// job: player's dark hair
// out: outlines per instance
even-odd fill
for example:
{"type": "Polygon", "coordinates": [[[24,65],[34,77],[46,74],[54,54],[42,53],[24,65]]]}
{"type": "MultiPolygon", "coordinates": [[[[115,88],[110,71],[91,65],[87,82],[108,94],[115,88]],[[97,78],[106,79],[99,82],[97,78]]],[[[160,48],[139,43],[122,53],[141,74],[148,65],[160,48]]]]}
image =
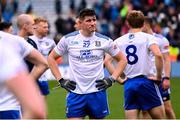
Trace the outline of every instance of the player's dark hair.
{"type": "Polygon", "coordinates": [[[1,22],[0,25],[0,30],[4,30],[7,29],[12,26],[12,23],[8,22],[1,22]]]}
{"type": "Polygon", "coordinates": [[[133,12],[132,10],[129,14],[128,12],[127,18],[126,18],[130,26],[130,27],[135,28],[139,28],[143,27],[144,23],[144,14],[140,11],[133,10],[133,12]]]}
{"type": "Polygon", "coordinates": [[[84,16],[96,16],[96,14],[94,10],[89,8],[85,8],[83,9],[79,12],[78,17],[81,21],[82,20],[86,17],[84,16]]]}

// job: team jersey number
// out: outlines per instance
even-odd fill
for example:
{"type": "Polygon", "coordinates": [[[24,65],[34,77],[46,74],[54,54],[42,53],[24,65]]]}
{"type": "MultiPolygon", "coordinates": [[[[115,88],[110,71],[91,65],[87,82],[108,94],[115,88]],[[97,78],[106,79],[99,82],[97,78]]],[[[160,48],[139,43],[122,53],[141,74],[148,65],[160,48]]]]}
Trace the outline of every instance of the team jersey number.
{"type": "Polygon", "coordinates": [[[83,47],[88,48],[90,44],[90,41],[84,41],[83,43],[83,47]]]}
{"type": "Polygon", "coordinates": [[[138,61],[138,56],[136,55],[137,49],[135,45],[129,45],[128,47],[127,45],[126,51],[127,57],[126,55],[128,62],[128,64],[132,65],[137,63],[138,61]]]}

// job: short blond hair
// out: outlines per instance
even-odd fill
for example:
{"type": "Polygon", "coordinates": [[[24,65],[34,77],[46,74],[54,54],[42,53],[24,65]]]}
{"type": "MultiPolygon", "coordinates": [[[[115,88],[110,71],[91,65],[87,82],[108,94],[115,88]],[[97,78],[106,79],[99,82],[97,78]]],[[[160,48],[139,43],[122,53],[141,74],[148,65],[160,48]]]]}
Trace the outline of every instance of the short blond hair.
{"type": "Polygon", "coordinates": [[[44,18],[42,17],[38,17],[34,19],[35,24],[39,24],[37,23],[43,22],[47,23],[48,21],[44,18]]]}

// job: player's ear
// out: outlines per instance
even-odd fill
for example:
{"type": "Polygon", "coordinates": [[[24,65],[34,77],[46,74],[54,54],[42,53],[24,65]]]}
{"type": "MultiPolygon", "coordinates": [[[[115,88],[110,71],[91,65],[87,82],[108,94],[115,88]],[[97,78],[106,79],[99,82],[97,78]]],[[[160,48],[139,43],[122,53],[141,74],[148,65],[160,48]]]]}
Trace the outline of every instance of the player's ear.
{"type": "Polygon", "coordinates": [[[125,23],[129,28],[130,26],[127,20],[126,19],[125,23]]]}

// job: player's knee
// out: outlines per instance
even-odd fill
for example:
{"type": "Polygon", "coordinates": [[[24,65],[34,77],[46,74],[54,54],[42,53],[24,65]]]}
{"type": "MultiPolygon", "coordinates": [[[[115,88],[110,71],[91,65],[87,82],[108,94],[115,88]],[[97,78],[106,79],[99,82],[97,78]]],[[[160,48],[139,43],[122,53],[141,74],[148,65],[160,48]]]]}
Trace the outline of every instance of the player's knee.
{"type": "Polygon", "coordinates": [[[166,113],[170,113],[172,110],[173,109],[169,106],[167,106],[166,108],[165,106],[165,111],[166,113]]]}

